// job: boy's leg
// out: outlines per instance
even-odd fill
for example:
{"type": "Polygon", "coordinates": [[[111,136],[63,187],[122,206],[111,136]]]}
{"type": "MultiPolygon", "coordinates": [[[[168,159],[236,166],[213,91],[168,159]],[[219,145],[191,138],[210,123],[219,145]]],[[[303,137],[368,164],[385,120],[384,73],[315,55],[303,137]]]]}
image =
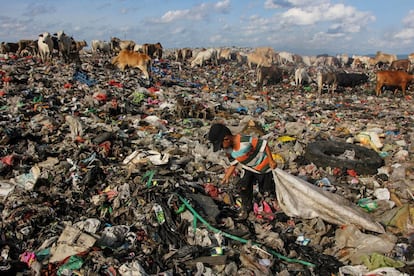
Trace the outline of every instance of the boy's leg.
{"type": "Polygon", "coordinates": [[[247,213],[248,214],[253,208],[253,189],[254,173],[253,173],[249,171],[245,170],[243,175],[239,182],[239,191],[242,201],[242,207],[247,213]]]}
{"type": "Polygon", "coordinates": [[[259,190],[262,195],[266,195],[276,196],[276,190],[275,183],[273,179],[273,173],[271,172],[261,175],[258,175],[257,179],[259,184],[259,190]]]}

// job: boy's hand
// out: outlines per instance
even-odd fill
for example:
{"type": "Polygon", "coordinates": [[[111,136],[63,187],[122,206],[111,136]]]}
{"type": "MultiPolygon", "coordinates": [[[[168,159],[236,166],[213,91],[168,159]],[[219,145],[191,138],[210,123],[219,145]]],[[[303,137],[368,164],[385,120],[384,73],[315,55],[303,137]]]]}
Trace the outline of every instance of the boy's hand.
{"type": "Polygon", "coordinates": [[[273,169],[277,168],[277,164],[274,160],[270,160],[269,162],[269,166],[273,169]]]}

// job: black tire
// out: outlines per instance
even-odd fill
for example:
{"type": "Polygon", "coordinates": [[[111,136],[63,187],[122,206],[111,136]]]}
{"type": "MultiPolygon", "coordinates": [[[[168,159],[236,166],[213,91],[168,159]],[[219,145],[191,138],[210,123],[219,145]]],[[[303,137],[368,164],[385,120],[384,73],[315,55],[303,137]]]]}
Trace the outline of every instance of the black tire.
{"type": "Polygon", "coordinates": [[[344,142],[332,141],[316,141],[308,144],[305,153],[305,159],[320,167],[335,167],[355,170],[359,174],[364,175],[377,173],[377,169],[384,165],[384,161],[383,160],[376,151],[357,145],[344,142]],[[355,151],[355,159],[343,159],[338,156],[343,154],[346,150],[355,151]]]}

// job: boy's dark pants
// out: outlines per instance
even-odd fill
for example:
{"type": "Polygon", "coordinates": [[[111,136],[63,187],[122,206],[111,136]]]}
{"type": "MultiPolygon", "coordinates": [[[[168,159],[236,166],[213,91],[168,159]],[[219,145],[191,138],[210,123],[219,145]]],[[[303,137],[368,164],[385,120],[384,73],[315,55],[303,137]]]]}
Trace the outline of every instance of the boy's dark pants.
{"type": "Polygon", "coordinates": [[[242,205],[245,210],[249,212],[253,209],[253,186],[257,183],[259,188],[259,192],[263,195],[264,193],[268,193],[274,195],[275,195],[275,184],[273,180],[273,176],[272,172],[261,174],[255,173],[244,169],[244,174],[240,180],[239,185],[240,191],[239,191],[242,201],[242,205]]]}

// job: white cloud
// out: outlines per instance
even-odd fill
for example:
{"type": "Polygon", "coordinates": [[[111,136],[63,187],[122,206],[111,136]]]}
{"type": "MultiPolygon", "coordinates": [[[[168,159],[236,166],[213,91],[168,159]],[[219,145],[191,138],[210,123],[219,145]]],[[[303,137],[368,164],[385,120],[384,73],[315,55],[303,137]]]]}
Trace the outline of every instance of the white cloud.
{"type": "Polygon", "coordinates": [[[403,20],[402,23],[403,21],[404,26],[408,27],[409,28],[414,28],[414,10],[410,10],[408,14],[403,20]]]}
{"type": "Polygon", "coordinates": [[[394,37],[398,39],[409,40],[410,40],[414,39],[414,28],[407,28],[395,34],[394,37]]]}
{"type": "Polygon", "coordinates": [[[302,25],[311,25],[321,20],[321,15],[319,10],[318,9],[312,10],[304,10],[300,8],[292,8],[282,14],[283,23],[285,24],[302,25]]]}
{"type": "Polygon", "coordinates": [[[367,24],[367,23],[375,20],[375,17],[366,12],[362,12],[357,10],[353,7],[349,6],[345,6],[342,4],[337,4],[333,5],[327,4],[323,4],[323,5],[307,7],[305,8],[292,8],[283,13],[282,17],[286,23],[300,25],[309,25],[314,24],[318,22],[331,21],[342,21],[354,24],[367,24]]]}
{"type": "Polygon", "coordinates": [[[187,18],[190,13],[190,10],[175,10],[173,11],[169,11],[164,14],[161,18],[161,22],[166,23],[167,23],[178,20],[187,18]]]}
{"type": "Polygon", "coordinates": [[[230,0],[222,0],[224,1],[220,1],[215,4],[214,5],[215,9],[220,12],[227,13],[229,11],[230,5],[230,0]]]}
{"type": "Polygon", "coordinates": [[[406,28],[398,32],[394,35],[394,38],[399,39],[401,39],[409,42],[414,39],[414,10],[410,10],[407,15],[402,21],[402,22],[404,26],[406,28]]]}
{"type": "Polygon", "coordinates": [[[209,15],[215,11],[221,13],[228,13],[230,10],[230,0],[224,0],[214,3],[216,4],[205,3],[195,6],[190,9],[176,10],[168,11],[160,18],[159,22],[164,23],[170,23],[175,21],[184,20],[198,20],[196,21],[202,20],[208,18],[209,15]]]}

